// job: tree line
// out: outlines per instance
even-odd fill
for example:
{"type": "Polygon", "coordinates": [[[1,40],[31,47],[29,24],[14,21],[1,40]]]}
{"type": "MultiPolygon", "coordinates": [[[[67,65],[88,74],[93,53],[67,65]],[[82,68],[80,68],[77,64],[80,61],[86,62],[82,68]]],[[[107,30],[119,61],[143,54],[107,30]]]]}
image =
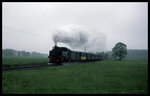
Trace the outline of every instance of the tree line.
{"type": "Polygon", "coordinates": [[[18,51],[13,49],[3,49],[2,52],[2,56],[11,56],[9,57],[13,56],[24,57],[48,57],[48,54],[44,54],[37,52],[34,51],[34,52],[18,51]]]}
{"type": "Polygon", "coordinates": [[[110,59],[121,60],[125,58],[128,59],[148,59],[148,50],[147,50],[142,49],[144,50],[140,49],[142,50],[135,49],[127,49],[127,45],[121,42],[119,42],[116,44],[115,45],[112,49],[112,51],[101,52],[101,54],[104,60],[105,59],[110,59]]]}

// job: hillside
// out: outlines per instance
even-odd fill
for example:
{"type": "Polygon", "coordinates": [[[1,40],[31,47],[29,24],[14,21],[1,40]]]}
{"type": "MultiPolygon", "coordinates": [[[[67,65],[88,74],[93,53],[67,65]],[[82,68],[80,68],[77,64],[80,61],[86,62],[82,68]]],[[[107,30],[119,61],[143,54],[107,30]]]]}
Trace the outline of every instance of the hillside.
{"type": "MultiPolygon", "coordinates": [[[[148,59],[148,50],[142,50],[132,49],[128,49],[127,51],[128,53],[126,57],[126,59],[148,59]]],[[[108,53],[110,59],[111,57],[112,51],[109,51],[105,53],[108,53]]]]}

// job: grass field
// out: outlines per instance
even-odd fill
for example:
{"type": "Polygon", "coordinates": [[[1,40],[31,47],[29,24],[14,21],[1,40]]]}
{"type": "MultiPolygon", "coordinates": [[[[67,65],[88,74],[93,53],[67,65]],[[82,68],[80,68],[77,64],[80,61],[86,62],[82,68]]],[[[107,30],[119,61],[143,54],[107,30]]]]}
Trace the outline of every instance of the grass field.
{"type": "Polygon", "coordinates": [[[61,66],[44,68],[36,70],[29,70],[17,71],[3,72],[2,75],[2,93],[5,94],[147,94],[148,92],[148,61],[146,60],[125,60],[121,61],[105,60],[107,61],[102,61],[89,63],[75,64],[65,66],[61,66]]]}
{"type": "Polygon", "coordinates": [[[47,58],[41,57],[43,58],[39,57],[2,57],[2,68],[11,67],[23,66],[32,65],[38,65],[47,64],[49,59],[47,58]]]}

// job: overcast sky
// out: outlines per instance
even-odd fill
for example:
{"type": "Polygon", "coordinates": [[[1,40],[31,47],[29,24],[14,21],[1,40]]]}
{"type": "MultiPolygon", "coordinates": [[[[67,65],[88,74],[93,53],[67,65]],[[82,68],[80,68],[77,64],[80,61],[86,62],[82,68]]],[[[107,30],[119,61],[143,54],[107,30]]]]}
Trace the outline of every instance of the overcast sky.
{"type": "Polygon", "coordinates": [[[113,48],[116,43],[121,42],[127,45],[127,49],[148,49],[148,2],[129,2],[119,3],[115,2],[115,3],[96,2],[74,3],[76,2],[71,3],[63,2],[55,3],[57,2],[43,2],[45,3],[39,2],[34,3],[22,2],[3,2],[2,5],[2,48],[9,48],[19,50],[23,50],[31,52],[35,51],[48,54],[48,51],[52,49],[55,44],[53,40],[53,35],[57,35],[61,37],[62,35],[67,37],[68,36],[73,37],[73,40],[77,39],[74,43],[69,44],[71,45],[59,42],[56,44],[59,46],[65,46],[72,49],[77,50],[83,50],[85,45],[87,51],[109,51],[113,48]],[[83,42],[83,46],[81,46],[77,48],[76,44],[78,44],[81,38],[77,33],[79,32],[84,36],[87,41],[83,42]]]}

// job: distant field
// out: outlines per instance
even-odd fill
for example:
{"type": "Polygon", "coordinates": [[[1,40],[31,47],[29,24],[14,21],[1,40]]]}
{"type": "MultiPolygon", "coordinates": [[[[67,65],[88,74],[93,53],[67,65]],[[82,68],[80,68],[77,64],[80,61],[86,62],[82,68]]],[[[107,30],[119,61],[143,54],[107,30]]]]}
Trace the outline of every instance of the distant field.
{"type": "Polygon", "coordinates": [[[76,64],[69,65],[65,66],[61,66],[44,68],[37,70],[27,70],[19,71],[3,72],[2,75],[2,93],[5,94],[14,94],[12,93],[19,94],[50,94],[147,94],[148,92],[148,61],[146,60],[128,60],[118,61],[108,60],[106,61],[102,61],[90,63],[76,64]]]}
{"type": "Polygon", "coordinates": [[[40,57],[42,58],[38,57],[2,57],[2,66],[3,68],[10,67],[24,66],[29,65],[36,65],[47,64],[48,62],[48,58],[40,57]]]}

